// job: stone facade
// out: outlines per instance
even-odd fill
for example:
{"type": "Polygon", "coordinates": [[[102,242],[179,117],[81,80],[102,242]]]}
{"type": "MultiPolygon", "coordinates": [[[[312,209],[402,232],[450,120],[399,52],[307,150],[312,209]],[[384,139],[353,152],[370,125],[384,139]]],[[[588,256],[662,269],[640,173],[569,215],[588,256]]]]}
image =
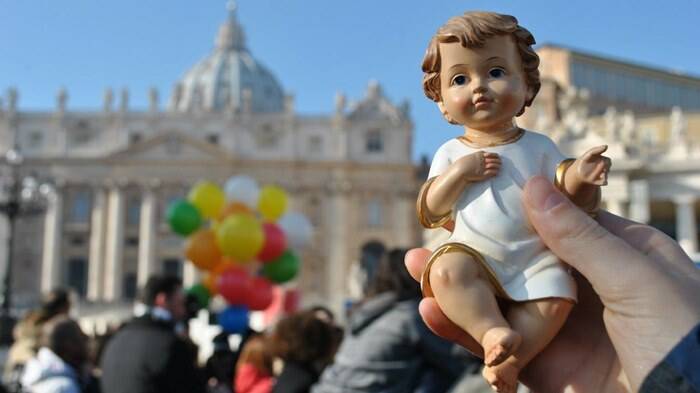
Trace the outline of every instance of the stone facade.
{"type": "Polygon", "coordinates": [[[262,184],[274,183],[289,191],[292,209],[307,214],[315,229],[312,245],[302,256],[302,273],[296,281],[306,303],[324,303],[339,311],[348,294],[351,266],[362,258],[363,249],[378,244],[387,248],[416,246],[421,236],[415,217],[414,202],[419,184],[411,157],[413,127],[406,104],[396,105],[386,99],[378,83],[370,82],[365,97],[352,104],[338,94],[334,113],[316,116],[296,114],[292,96],[284,95],[277,79],[250,55],[233,8],[227,21],[222,25],[214,52],[191,68],[175,86],[166,111],[160,108],[157,90],[150,91],[151,106],[145,111],[133,111],[128,104],[128,91],[120,92],[117,106],[111,89],[105,92],[102,110],[90,112],[70,111],[68,93],[63,90],[58,93],[54,112],[23,112],[18,105],[20,93],[10,88],[0,112],[0,151],[16,148],[25,158],[21,171],[53,184],[56,191],[50,196],[44,216],[19,219],[12,282],[16,306],[27,306],[36,300],[39,293],[61,285],[69,285],[87,301],[96,303],[128,301],[151,272],[180,273],[187,285],[197,282],[197,272],[183,260],[182,240],[171,233],[164,220],[167,204],[184,195],[197,180],[206,179],[222,182],[232,175],[247,174],[262,184]]]}

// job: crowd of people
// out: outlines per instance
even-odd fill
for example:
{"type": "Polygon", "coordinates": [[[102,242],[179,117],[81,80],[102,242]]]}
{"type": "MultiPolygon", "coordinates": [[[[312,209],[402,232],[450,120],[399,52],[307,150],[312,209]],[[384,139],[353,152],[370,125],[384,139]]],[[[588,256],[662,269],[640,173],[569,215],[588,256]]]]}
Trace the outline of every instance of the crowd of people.
{"type": "Polygon", "coordinates": [[[322,306],[311,307],[285,316],[267,330],[260,332],[249,329],[241,334],[236,350],[230,346],[229,334],[222,332],[213,339],[214,352],[204,365],[197,364],[197,347],[188,335],[187,320],[190,315],[186,294],[179,279],[166,276],[152,276],[142,290],[137,315],[115,332],[93,341],[83,333],[77,322],[69,317],[71,306],[69,292],[57,289],[48,295],[37,310],[29,313],[16,328],[16,342],[11,348],[5,370],[5,385],[9,392],[60,393],[96,392],[109,393],[199,393],[406,392],[446,392],[464,371],[477,372],[479,361],[460,347],[431,333],[419,317],[418,306],[421,296],[419,284],[411,278],[404,266],[405,250],[395,250],[386,254],[373,269],[374,273],[367,283],[365,297],[350,310],[346,330],[340,327],[333,312],[322,306]]]}
{"type": "MultiPolygon", "coordinates": [[[[99,392],[106,393],[305,393],[447,393],[462,376],[475,374],[481,369],[480,348],[474,339],[448,320],[432,297],[422,299],[418,281],[430,252],[422,249],[389,251],[379,262],[366,286],[364,297],[349,311],[344,330],[339,327],[332,312],[320,306],[289,314],[262,333],[250,329],[240,335],[240,344],[233,350],[227,333],[214,337],[214,352],[204,366],[197,363],[197,347],[187,335],[187,298],[178,278],[153,276],[142,290],[140,313],[100,344],[88,338],[70,315],[71,302],[67,290],[54,290],[18,324],[5,367],[3,388],[10,392],[57,393],[99,392]]],[[[521,375],[521,380],[536,391],[588,391],[700,392],[700,328],[700,272],[675,241],[652,228],[603,212],[594,221],[566,200],[547,181],[536,178],[526,183],[524,207],[532,224],[550,249],[577,270],[574,274],[579,286],[579,301],[559,334],[521,375]]]]}

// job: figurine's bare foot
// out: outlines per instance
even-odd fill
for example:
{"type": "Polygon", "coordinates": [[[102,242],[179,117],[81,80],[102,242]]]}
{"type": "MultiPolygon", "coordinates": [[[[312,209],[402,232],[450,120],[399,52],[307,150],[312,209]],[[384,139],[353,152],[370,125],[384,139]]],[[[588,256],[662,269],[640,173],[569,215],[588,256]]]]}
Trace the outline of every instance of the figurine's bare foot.
{"type": "Polygon", "coordinates": [[[518,382],[519,369],[514,364],[507,362],[497,366],[489,367],[484,367],[482,374],[493,390],[499,393],[516,393],[518,382]]]}
{"type": "Polygon", "coordinates": [[[495,366],[501,363],[517,350],[521,342],[521,335],[507,327],[497,327],[487,330],[482,339],[482,346],[484,350],[484,362],[486,366],[495,366]]]}

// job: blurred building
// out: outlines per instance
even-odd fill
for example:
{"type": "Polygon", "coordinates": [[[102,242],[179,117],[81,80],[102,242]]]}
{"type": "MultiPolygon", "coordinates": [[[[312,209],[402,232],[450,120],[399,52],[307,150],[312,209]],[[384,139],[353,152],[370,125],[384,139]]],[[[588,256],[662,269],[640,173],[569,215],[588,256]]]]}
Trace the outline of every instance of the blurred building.
{"type": "Polygon", "coordinates": [[[341,93],[335,99],[334,113],[302,116],[295,111],[293,97],[285,93],[277,78],[252,56],[232,6],[209,56],[196,63],[175,85],[166,108],[162,108],[158,90],[151,90],[149,110],[140,111],[129,108],[129,91],[105,91],[101,111],[74,111],[69,108],[69,91],[59,90],[53,112],[22,112],[19,92],[10,88],[0,109],[0,151],[16,148],[26,157],[21,170],[56,185],[44,217],[23,218],[18,226],[12,282],[17,305],[31,304],[40,292],[62,284],[70,286],[89,303],[116,302],[132,299],[149,274],[160,271],[182,276],[186,284],[196,283],[198,274],[183,258],[182,239],[172,234],[165,222],[165,209],[173,200],[183,197],[197,180],[207,179],[220,182],[235,174],[249,174],[262,184],[273,183],[285,188],[291,196],[291,209],[305,213],[315,227],[313,246],[302,256],[302,273],[297,281],[306,302],[322,302],[339,308],[348,292],[348,279],[352,264],[378,248],[414,246],[421,238],[413,207],[418,185],[411,157],[413,127],[407,103],[396,105],[386,98],[379,84],[371,81],[363,98],[351,104],[341,93]]]}
{"type": "MultiPolygon", "coordinates": [[[[571,156],[579,156],[591,147],[607,143],[609,148],[606,154],[612,158],[613,164],[608,186],[603,188],[603,205],[610,211],[637,221],[651,224],[678,240],[681,245],[696,261],[700,261],[698,250],[698,227],[700,217],[700,78],[582,52],[555,45],[543,45],[537,50],[541,60],[542,87],[533,104],[518,121],[521,126],[550,135],[564,152],[571,156]]],[[[448,235],[442,229],[425,233],[428,244],[435,244],[448,235]]]]}
{"type": "Polygon", "coordinates": [[[551,83],[545,87],[565,89],[571,87],[587,90],[590,96],[589,111],[592,116],[601,115],[610,107],[614,107],[619,111],[630,110],[637,114],[660,113],[678,107],[685,111],[700,111],[700,78],[608,57],[592,54],[556,45],[546,44],[537,49],[541,62],[540,73],[551,83]]]}

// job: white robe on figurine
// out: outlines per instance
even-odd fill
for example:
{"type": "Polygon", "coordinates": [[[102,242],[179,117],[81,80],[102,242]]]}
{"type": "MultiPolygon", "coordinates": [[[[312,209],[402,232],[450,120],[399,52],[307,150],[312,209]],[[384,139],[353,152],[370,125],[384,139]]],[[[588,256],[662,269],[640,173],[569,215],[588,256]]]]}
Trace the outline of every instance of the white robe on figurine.
{"type": "Polygon", "coordinates": [[[509,297],[517,301],[555,297],[576,300],[576,285],[566,266],[548,249],[531,226],[523,209],[523,188],[528,179],[537,175],[542,175],[554,182],[557,167],[565,158],[549,138],[539,133],[525,131],[521,138],[511,143],[492,147],[474,148],[459,139],[453,139],[443,144],[435,154],[429,173],[429,179],[442,174],[450,164],[464,156],[481,150],[500,154],[501,167],[498,175],[486,180],[469,184],[457,201],[453,211],[455,228],[447,243],[462,243],[478,251],[483,257],[498,281],[509,297]]]}

